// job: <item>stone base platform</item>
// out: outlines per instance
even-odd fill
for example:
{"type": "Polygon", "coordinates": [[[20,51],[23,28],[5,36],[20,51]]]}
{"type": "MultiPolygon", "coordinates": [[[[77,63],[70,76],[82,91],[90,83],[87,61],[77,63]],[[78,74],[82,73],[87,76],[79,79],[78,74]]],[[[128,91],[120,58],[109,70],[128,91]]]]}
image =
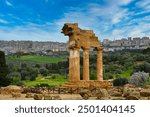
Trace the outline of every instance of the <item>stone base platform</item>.
{"type": "Polygon", "coordinates": [[[112,87],[112,82],[107,80],[100,81],[94,80],[86,81],[82,80],[80,81],[75,81],[67,82],[67,83],[63,85],[63,87],[74,88],[88,88],[92,87],[99,88],[108,88],[112,87]]]}

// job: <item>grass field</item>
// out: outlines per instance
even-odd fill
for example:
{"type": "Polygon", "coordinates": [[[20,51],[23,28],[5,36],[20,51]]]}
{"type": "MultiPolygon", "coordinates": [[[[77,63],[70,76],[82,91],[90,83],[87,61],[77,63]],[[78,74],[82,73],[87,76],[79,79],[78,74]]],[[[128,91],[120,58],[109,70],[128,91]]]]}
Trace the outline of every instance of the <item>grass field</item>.
{"type": "Polygon", "coordinates": [[[24,56],[17,57],[15,56],[11,56],[7,57],[7,60],[11,60],[16,61],[14,60],[21,61],[28,61],[32,62],[45,63],[57,63],[65,60],[62,58],[51,58],[46,56],[42,56],[30,55],[26,55],[24,56]]]}
{"type": "Polygon", "coordinates": [[[128,78],[129,79],[131,75],[132,71],[132,68],[127,69],[129,70],[124,71],[119,75],[124,78],[128,78]]]}
{"type": "Polygon", "coordinates": [[[65,79],[65,76],[57,75],[54,76],[56,77],[50,76],[44,77],[40,75],[35,79],[37,80],[33,81],[24,81],[25,85],[28,86],[34,86],[40,84],[47,84],[51,86],[56,86],[66,83],[68,81],[66,77],[65,79]]]}

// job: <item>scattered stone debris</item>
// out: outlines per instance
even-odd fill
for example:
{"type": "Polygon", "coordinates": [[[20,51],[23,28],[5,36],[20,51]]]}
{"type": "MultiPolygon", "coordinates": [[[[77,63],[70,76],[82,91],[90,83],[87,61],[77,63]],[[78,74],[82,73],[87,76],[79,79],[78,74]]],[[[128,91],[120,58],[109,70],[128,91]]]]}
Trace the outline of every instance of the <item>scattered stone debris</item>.
{"type": "Polygon", "coordinates": [[[141,89],[140,95],[144,97],[150,97],[150,89],[143,89],[142,91],[141,89]]]}
{"type": "Polygon", "coordinates": [[[14,93],[13,91],[12,96],[13,98],[17,98],[21,97],[21,93],[14,93]]]}
{"type": "Polygon", "coordinates": [[[110,95],[109,95],[107,90],[105,89],[99,89],[99,93],[97,95],[97,99],[106,100],[110,99],[110,95]]]}
{"type": "Polygon", "coordinates": [[[26,96],[24,97],[29,98],[33,98],[34,97],[32,93],[26,93],[26,96]]]}
{"type": "Polygon", "coordinates": [[[35,94],[33,98],[35,99],[33,100],[42,100],[43,99],[43,95],[41,94],[35,94]]]}
{"type": "Polygon", "coordinates": [[[94,99],[101,100],[150,100],[150,86],[139,87],[135,87],[137,86],[127,84],[122,87],[101,88],[96,88],[92,87],[88,88],[76,88],[70,89],[64,88],[60,90],[59,89],[58,87],[52,91],[50,92],[47,91],[49,90],[45,88],[41,90],[41,87],[39,90],[43,92],[41,93],[33,93],[34,92],[39,92],[38,89],[36,87],[36,90],[32,87],[26,87],[27,91],[26,94],[22,89],[22,87],[15,86],[11,86],[5,87],[0,88],[0,99],[7,99],[7,98],[4,97],[9,97],[8,99],[24,99],[33,100],[31,99],[38,100],[96,100],[94,99]],[[32,90],[34,91],[32,93],[32,90]]]}

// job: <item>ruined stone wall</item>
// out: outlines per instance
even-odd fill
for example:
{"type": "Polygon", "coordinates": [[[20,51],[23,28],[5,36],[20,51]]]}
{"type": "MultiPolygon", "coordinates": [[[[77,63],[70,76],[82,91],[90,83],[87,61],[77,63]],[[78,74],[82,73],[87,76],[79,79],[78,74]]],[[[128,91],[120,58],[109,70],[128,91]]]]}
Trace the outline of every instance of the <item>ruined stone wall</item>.
{"type": "Polygon", "coordinates": [[[98,37],[96,37],[94,32],[91,30],[83,30],[79,28],[77,23],[73,24],[66,23],[62,29],[62,34],[63,32],[65,36],[69,36],[69,38],[68,47],[70,51],[69,64],[69,81],[80,81],[80,49],[83,49],[83,79],[84,81],[88,81],[90,80],[89,71],[89,52],[90,48],[96,48],[97,52],[97,81],[102,81],[103,79],[103,71],[102,54],[102,48],[100,43],[98,39],[98,37]]]}

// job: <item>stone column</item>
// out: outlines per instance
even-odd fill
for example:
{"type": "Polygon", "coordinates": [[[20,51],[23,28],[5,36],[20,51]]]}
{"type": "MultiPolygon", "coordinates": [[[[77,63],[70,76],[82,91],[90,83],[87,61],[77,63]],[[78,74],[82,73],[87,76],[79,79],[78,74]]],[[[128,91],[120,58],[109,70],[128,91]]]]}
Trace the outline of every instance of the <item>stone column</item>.
{"type": "Polygon", "coordinates": [[[80,79],[80,49],[78,48],[73,48],[75,49],[70,49],[69,64],[69,81],[79,81],[80,79]]]}
{"type": "Polygon", "coordinates": [[[89,48],[83,48],[83,80],[87,80],[85,81],[89,80],[89,48]]]}
{"type": "Polygon", "coordinates": [[[97,79],[98,81],[102,81],[103,79],[103,66],[102,53],[102,48],[98,48],[97,51],[97,79]]]}

